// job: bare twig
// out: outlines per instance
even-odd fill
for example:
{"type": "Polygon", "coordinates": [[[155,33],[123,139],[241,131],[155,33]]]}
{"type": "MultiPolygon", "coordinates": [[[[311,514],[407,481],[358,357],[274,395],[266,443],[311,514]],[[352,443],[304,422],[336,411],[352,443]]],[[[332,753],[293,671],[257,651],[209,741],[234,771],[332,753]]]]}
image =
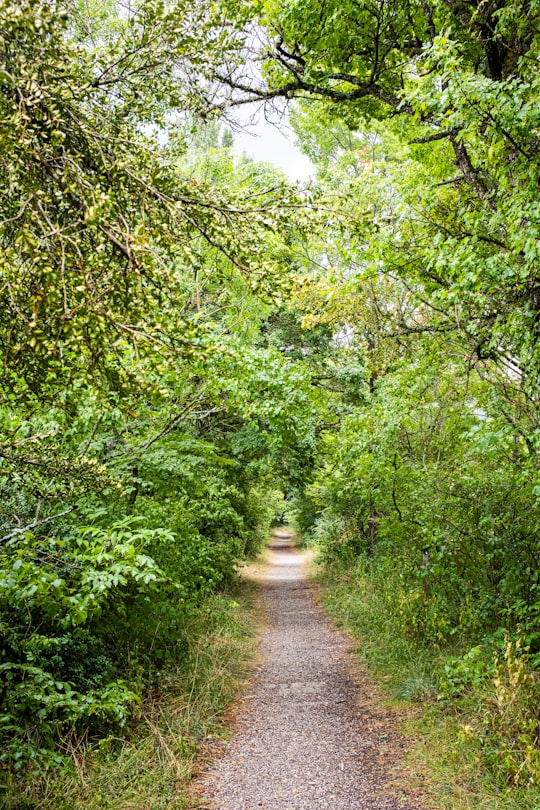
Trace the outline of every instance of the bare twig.
{"type": "Polygon", "coordinates": [[[0,542],[5,542],[19,535],[32,530],[66,515],[74,511],[74,507],[71,507],[63,511],[40,520],[38,516],[30,523],[23,527],[19,528],[0,538],[0,542]]]}

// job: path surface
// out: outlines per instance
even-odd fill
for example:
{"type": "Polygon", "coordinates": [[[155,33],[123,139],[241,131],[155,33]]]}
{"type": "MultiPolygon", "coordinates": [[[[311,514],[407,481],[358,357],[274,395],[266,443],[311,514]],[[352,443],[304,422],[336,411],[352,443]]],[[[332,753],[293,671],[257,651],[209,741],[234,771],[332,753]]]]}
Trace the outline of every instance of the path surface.
{"type": "Polygon", "coordinates": [[[358,690],[349,673],[350,659],[346,651],[350,641],[332,628],[328,620],[313,601],[302,570],[302,559],[291,547],[290,536],[282,532],[274,535],[270,549],[270,565],[261,583],[262,596],[268,624],[262,639],[262,661],[235,733],[224,754],[204,777],[202,785],[207,807],[213,810],[379,810],[396,810],[410,807],[406,802],[386,793],[383,786],[387,774],[378,751],[384,740],[377,729],[370,728],[372,716],[358,705],[358,690]]]}

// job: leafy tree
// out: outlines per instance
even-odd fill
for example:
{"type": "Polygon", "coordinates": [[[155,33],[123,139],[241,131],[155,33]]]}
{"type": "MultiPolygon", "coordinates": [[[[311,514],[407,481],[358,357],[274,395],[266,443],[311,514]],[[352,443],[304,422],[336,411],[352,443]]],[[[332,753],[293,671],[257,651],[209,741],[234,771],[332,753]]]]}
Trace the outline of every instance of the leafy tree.
{"type": "Polygon", "coordinates": [[[180,628],[211,594],[234,577],[236,561],[258,549],[280,502],[275,483],[281,463],[310,443],[313,418],[306,372],[274,348],[257,346],[258,325],[289,284],[284,277],[298,197],[278,173],[234,161],[217,122],[205,126],[197,115],[209,87],[204,77],[208,64],[235,47],[235,31],[215,9],[142,1],[126,10],[116,3],[82,4],[67,2],[0,3],[2,39],[0,237],[3,245],[0,350],[4,372],[0,408],[0,550],[2,762],[20,770],[60,762],[57,743],[68,734],[98,736],[123,727],[136,711],[144,689],[159,682],[162,670],[182,659],[180,628]]]}
{"type": "MultiPolygon", "coordinates": [[[[505,362],[516,361],[521,370],[536,375],[537,274],[536,269],[536,149],[535,145],[537,82],[535,64],[537,45],[535,5],[510,2],[459,4],[449,2],[399,3],[312,4],[283,2],[267,5],[260,18],[268,39],[257,53],[263,68],[260,76],[248,76],[242,68],[221,76],[236,104],[251,99],[292,98],[309,95],[319,100],[314,113],[325,112],[366,133],[374,118],[386,122],[384,130],[398,136],[400,160],[375,169],[384,184],[391,184],[396,194],[368,238],[386,268],[418,286],[435,307],[446,313],[453,324],[469,330],[473,356],[480,361],[491,354],[505,362]]],[[[246,49],[254,48],[257,40],[246,38],[246,49]]],[[[381,136],[381,128],[374,125],[374,134],[381,136]]]]}

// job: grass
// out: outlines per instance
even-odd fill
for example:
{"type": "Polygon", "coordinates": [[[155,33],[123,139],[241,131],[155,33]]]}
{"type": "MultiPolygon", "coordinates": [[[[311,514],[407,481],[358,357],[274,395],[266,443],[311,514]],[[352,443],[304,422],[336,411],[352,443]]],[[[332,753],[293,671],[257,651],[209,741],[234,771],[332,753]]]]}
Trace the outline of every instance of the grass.
{"type": "Polygon", "coordinates": [[[255,590],[252,583],[240,582],[232,593],[209,600],[200,616],[187,622],[184,628],[189,650],[187,657],[165,673],[160,690],[146,695],[139,718],[124,739],[109,737],[90,747],[85,740],[72,739],[66,742],[65,751],[69,756],[69,765],[65,768],[37,773],[22,780],[12,777],[0,798],[0,810],[126,810],[193,810],[200,805],[193,779],[205,757],[220,747],[220,742],[228,737],[227,712],[252,666],[257,652],[255,590]]]}
{"type": "Polygon", "coordinates": [[[353,567],[319,566],[313,577],[319,586],[323,605],[336,622],[358,640],[358,655],[391,702],[402,709],[404,734],[413,742],[402,767],[402,780],[413,792],[422,796],[424,806],[441,810],[540,810],[540,790],[536,784],[517,785],[502,777],[496,759],[505,755],[496,750],[497,741],[488,739],[487,744],[494,750],[495,768],[486,767],[485,757],[486,747],[479,740],[480,735],[464,733],[464,729],[485,729],[486,694],[473,689],[458,697],[443,702],[437,699],[439,677],[447,661],[466,650],[421,645],[405,637],[400,631],[401,621],[389,611],[388,589],[393,585],[374,571],[353,567]]]}

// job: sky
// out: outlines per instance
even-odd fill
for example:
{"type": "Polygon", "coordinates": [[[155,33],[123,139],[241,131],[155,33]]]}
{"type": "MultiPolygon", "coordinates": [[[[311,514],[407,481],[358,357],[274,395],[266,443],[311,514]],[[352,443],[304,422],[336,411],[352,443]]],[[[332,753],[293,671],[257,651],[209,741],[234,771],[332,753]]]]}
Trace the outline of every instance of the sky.
{"type": "Polygon", "coordinates": [[[275,118],[276,123],[272,123],[266,120],[263,107],[259,104],[250,104],[236,109],[234,118],[241,130],[234,126],[234,141],[233,150],[240,155],[245,153],[254,159],[260,161],[267,161],[273,163],[285,172],[291,180],[305,181],[315,175],[315,168],[309,159],[294,145],[295,135],[288,123],[285,114],[281,119],[275,118]]]}

